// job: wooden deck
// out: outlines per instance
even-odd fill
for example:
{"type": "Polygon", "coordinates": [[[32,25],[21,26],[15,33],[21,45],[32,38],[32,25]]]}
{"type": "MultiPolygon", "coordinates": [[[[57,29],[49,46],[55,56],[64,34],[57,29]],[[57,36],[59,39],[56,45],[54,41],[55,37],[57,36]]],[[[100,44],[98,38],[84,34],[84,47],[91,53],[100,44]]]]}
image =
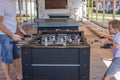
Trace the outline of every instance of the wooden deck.
{"type": "MultiPolygon", "coordinates": [[[[96,42],[93,41],[100,38],[97,37],[99,36],[97,36],[88,29],[88,27],[90,27],[94,29],[96,29],[97,32],[101,32],[102,31],[96,28],[98,27],[94,27],[96,26],[92,24],[87,22],[87,23],[82,26],[84,27],[80,27],[80,30],[84,31],[86,37],[88,42],[91,46],[91,53],[90,68],[90,80],[101,80],[107,68],[111,61],[112,60],[108,60],[112,58],[112,53],[110,49],[104,49],[100,48],[100,44],[96,42]]],[[[0,80],[6,80],[5,77],[5,76],[2,69],[1,64],[0,62],[0,80]]],[[[12,65],[11,64],[11,69],[10,73],[13,80],[16,78],[15,71],[12,65]]],[[[26,27],[25,30],[26,30],[28,34],[32,34],[30,33],[35,32],[35,30],[33,31],[33,29],[32,31],[30,27],[26,27]]],[[[118,74],[116,74],[116,77],[110,80],[120,80],[120,75],[118,74]]],[[[102,34],[104,33],[103,31],[102,34]]]]}

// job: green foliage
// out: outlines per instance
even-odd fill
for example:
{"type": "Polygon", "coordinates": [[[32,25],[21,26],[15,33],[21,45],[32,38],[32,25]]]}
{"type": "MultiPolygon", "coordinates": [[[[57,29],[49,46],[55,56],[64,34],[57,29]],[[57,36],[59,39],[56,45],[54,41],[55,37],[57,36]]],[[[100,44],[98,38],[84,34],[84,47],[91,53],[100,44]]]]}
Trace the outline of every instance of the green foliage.
{"type": "Polygon", "coordinates": [[[113,9],[112,9],[107,13],[113,13],[113,9]]]}
{"type": "Polygon", "coordinates": [[[96,13],[96,11],[97,10],[93,9],[93,13],[96,13]]]}
{"type": "Polygon", "coordinates": [[[120,14],[120,8],[117,12],[117,14],[120,14]]]}
{"type": "Polygon", "coordinates": [[[98,11],[98,13],[103,13],[103,11],[98,11]]]}

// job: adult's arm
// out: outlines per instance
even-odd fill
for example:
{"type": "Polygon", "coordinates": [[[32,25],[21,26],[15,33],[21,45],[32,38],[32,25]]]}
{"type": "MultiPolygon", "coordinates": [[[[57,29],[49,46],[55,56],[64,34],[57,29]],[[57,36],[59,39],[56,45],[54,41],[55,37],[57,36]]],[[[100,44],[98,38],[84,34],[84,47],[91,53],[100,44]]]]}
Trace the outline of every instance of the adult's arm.
{"type": "Polygon", "coordinates": [[[24,35],[27,35],[26,32],[25,32],[20,24],[16,18],[17,22],[17,27],[20,32],[24,35]]]}

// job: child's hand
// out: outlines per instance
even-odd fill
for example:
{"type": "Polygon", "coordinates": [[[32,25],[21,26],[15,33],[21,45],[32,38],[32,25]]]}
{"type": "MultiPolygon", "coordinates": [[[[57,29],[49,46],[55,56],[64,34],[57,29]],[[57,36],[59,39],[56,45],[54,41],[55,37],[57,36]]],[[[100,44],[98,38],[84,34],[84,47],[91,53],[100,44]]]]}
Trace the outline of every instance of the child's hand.
{"type": "Polygon", "coordinates": [[[99,42],[102,44],[104,44],[108,42],[108,38],[102,38],[104,39],[100,39],[99,42]]]}

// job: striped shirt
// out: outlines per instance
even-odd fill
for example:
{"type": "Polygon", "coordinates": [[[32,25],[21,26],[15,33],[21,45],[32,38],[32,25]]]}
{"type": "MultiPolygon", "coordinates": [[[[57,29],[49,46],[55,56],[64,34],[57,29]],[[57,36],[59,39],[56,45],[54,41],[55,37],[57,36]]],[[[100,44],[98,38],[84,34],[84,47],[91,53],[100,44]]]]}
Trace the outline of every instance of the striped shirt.
{"type": "MultiPolygon", "coordinates": [[[[12,32],[15,33],[16,31],[17,26],[16,25],[16,0],[0,0],[0,16],[3,16],[3,22],[2,22],[5,26],[7,28],[12,32]]],[[[0,34],[4,34],[4,33],[0,31],[0,34]]]]}

